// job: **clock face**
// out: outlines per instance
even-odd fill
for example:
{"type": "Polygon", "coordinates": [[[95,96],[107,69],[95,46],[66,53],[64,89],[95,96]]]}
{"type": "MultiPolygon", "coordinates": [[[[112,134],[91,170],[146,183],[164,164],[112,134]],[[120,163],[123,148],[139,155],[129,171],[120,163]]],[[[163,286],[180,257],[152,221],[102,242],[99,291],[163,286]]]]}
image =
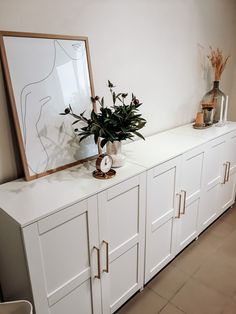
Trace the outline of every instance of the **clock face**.
{"type": "Polygon", "coordinates": [[[104,155],[101,160],[100,165],[100,171],[102,171],[104,173],[108,172],[111,169],[112,165],[112,157],[108,155],[104,155]]]}

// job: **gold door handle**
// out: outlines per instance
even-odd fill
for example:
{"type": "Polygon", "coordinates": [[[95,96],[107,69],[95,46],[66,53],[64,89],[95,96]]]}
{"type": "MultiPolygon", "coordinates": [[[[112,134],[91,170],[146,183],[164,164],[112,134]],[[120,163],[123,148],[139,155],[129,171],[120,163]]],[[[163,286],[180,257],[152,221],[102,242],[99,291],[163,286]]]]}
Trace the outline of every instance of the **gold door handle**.
{"type": "Polygon", "coordinates": [[[225,170],[223,183],[224,185],[227,181],[227,177],[228,167],[228,163],[226,162],[225,164],[224,162],[225,170]]]}
{"type": "Polygon", "coordinates": [[[182,197],[181,193],[177,193],[176,196],[179,196],[179,201],[178,212],[177,216],[174,217],[176,218],[180,218],[180,216],[181,212],[180,214],[181,208],[181,201],[182,197]]]}
{"type": "Polygon", "coordinates": [[[92,247],[97,251],[97,270],[98,272],[96,276],[95,274],[95,278],[99,279],[101,278],[101,274],[100,261],[100,248],[99,250],[96,246],[92,247]]]}
{"type": "Polygon", "coordinates": [[[182,214],[184,215],[186,211],[186,196],[187,192],[184,190],[182,190],[181,193],[183,192],[184,196],[183,205],[183,210],[182,214]]]}
{"type": "Polygon", "coordinates": [[[103,270],[103,272],[109,273],[109,245],[107,241],[103,240],[103,242],[106,246],[106,269],[103,270]]]}
{"type": "Polygon", "coordinates": [[[230,181],[229,180],[230,172],[231,162],[226,162],[227,165],[228,163],[228,169],[226,178],[226,182],[230,181]]]}

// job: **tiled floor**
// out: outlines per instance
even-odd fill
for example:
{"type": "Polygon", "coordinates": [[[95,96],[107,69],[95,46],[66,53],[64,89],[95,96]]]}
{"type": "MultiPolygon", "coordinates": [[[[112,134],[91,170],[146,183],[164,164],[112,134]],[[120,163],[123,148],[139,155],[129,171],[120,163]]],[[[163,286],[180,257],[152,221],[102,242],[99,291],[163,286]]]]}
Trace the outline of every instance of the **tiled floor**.
{"type": "Polygon", "coordinates": [[[116,313],[119,314],[181,314],[185,313],[190,314],[236,314],[236,206],[229,210],[202,234],[197,241],[195,241],[178,256],[162,271],[151,281],[147,285],[142,292],[137,294],[116,313]]]}

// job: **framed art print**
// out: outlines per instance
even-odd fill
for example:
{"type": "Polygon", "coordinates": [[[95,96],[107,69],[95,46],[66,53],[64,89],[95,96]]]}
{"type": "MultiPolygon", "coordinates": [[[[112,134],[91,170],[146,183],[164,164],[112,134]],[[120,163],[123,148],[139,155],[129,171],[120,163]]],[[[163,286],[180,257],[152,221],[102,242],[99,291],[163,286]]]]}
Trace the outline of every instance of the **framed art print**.
{"type": "Polygon", "coordinates": [[[89,54],[88,39],[84,37],[8,32],[0,32],[1,38],[1,55],[15,123],[26,180],[31,180],[38,177],[43,176],[76,164],[88,158],[97,154],[97,148],[92,138],[79,143],[79,137],[75,134],[72,123],[73,118],[67,115],[59,115],[70,105],[76,113],[84,112],[89,116],[92,109],[91,95],[94,97],[91,67],[89,54]]]}

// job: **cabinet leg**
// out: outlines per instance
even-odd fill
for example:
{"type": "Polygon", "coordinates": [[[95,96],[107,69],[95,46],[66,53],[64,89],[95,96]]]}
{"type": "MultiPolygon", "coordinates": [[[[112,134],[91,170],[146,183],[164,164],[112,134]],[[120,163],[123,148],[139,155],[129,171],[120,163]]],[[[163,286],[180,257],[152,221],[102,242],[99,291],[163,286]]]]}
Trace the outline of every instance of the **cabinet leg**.
{"type": "Polygon", "coordinates": [[[197,241],[199,239],[198,235],[195,239],[197,241]]]}
{"type": "Polygon", "coordinates": [[[139,291],[142,292],[144,289],[144,287],[142,286],[139,291]]]}

